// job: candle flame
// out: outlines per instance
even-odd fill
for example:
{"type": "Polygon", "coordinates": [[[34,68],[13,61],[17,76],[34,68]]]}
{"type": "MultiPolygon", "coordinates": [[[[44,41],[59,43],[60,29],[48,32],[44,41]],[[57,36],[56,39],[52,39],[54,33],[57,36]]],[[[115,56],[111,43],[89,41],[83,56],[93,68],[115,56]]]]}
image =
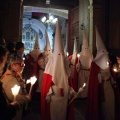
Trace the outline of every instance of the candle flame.
{"type": "Polygon", "coordinates": [[[86,85],[86,84],[85,82],[83,85],[83,89],[86,85]]]}
{"type": "Polygon", "coordinates": [[[69,53],[67,51],[67,56],[69,56],[69,53]]]}
{"type": "Polygon", "coordinates": [[[32,85],[36,82],[37,78],[34,76],[30,78],[30,80],[32,85]]]}
{"type": "Polygon", "coordinates": [[[23,61],[25,60],[24,56],[23,59],[22,57],[23,61]]]}
{"type": "Polygon", "coordinates": [[[26,82],[26,84],[32,83],[31,82],[31,80],[29,78],[26,82]]]}
{"type": "Polygon", "coordinates": [[[78,59],[80,56],[80,54],[77,54],[78,59]]]}
{"type": "Polygon", "coordinates": [[[16,85],[15,86],[11,88],[12,92],[12,93],[15,97],[18,93],[20,88],[20,86],[16,85]]]}
{"type": "Polygon", "coordinates": [[[115,68],[112,70],[115,72],[117,72],[117,69],[115,68]]]}

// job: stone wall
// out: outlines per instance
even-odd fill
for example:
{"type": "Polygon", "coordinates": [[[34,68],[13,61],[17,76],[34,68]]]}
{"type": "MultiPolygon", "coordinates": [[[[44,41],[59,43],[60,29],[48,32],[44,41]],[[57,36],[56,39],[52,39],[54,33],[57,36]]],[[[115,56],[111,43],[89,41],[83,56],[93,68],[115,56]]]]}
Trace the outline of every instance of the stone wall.
{"type": "Polygon", "coordinates": [[[110,32],[109,37],[109,47],[113,53],[113,54],[117,55],[118,53],[120,56],[120,0],[114,0],[116,1],[110,0],[109,7],[109,34],[110,32]]]}
{"type": "Polygon", "coordinates": [[[1,0],[0,3],[0,30],[1,28],[0,32],[0,36],[6,39],[7,42],[14,41],[14,42],[19,41],[20,41],[20,40],[22,36],[22,11],[21,0],[1,0]]]}
{"type": "Polygon", "coordinates": [[[77,46],[79,49],[79,6],[71,10],[71,19],[70,17],[71,21],[71,26],[70,24],[71,29],[70,27],[71,33],[71,38],[69,46],[70,44],[70,51],[69,51],[71,55],[73,53],[74,41],[75,36],[77,40],[78,45],[77,43],[78,46],[77,46]]]}

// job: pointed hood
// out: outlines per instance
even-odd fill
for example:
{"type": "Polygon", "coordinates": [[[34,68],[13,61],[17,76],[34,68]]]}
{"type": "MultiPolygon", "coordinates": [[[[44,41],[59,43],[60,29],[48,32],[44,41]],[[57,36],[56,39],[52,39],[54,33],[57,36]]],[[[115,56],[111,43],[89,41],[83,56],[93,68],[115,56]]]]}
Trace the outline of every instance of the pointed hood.
{"type": "Polygon", "coordinates": [[[31,55],[34,59],[35,61],[37,59],[39,54],[41,53],[40,48],[39,42],[38,33],[36,33],[36,37],[35,41],[34,48],[30,53],[31,55]]]}
{"type": "Polygon", "coordinates": [[[61,34],[59,23],[57,20],[56,27],[55,38],[54,51],[52,56],[49,60],[47,64],[45,69],[45,73],[50,74],[52,76],[52,80],[55,85],[60,88],[63,88],[64,89],[64,93],[68,88],[68,81],[67,81],[69,76],[70,76],[68,64],[64,55],[64,51],[63,46],[61,34]]]}
{"type": "Polygon", "coordinates": [[[83,32],[83,38],[82,47],[82,51],[83,53],[85,49],[88,49],[88,42],[86,32],[84,27],[83,32]]]}
{"type": "Polygon", "coordinates": [[[71,59],[72,64],[74,64],[78,53],[77,46],[77,41],[75,36],[74,39],[74,46],[73,50],[72,61],[71,59]]]}
{"type": "MultiPolygon", "coordinates": [[[[51,118],[50,113],[49,115],[48,111],[49,113],[48,106],[46,110],[46,104],[45,99],[47,95],[51,94],[51,86],[53,85],[54,89],[57,90],[58,95],[59,93],[59,98],[64,102],[63,98],[65,98],[65,99],[69,97],[68,95],[68,91],[70,87],[71,84],[68,83],[70,83],[69,80],[70,74],[68,74],[68,70],[69,68],[68,63],[64,55],[64,51],[63,47],[61,34],[60,27],[58,22],[57,20],[56,27],[55,38],[54,51],[52,56],[49,60],[47,64],[45,69],[44,74],[42,85],[41,98],[41,107],[42,117],[41,115],[42,120],[45,119],[46,119],[46,115],[48,115],[47,117],[48,119],[51,118]]],[[[69,115],[70,116],[73,110],[73,105],[74,104],[70,105],[67,115],[69,115]]],[[[50,106],[50,110],[53,109],[54,105],[52,106],[50,106]]],[[[58,108],[57,108],[60,112],[62,110],[58,108]]],[[[72,120],[73,120],[74,116],[72,114],[72,120]]],[[[52,119],[54,116],[55,115],[52,115],[52,119]]],[[[62,117],[61,120],[63,120],[62,117]]],[[[65,101],[67,102],[66,99],[65,101]]],[[[65,116],[64,117],[65,119],[65,116]]]]}
{"type": "Polygon", "coordinates": [[[62,40],[61,31],[59,23],[57,21],[56,28],[55,38],[54,51],[54,55],[59,55],[57,54],[62,53],[63,55],[64,51],[62,40]]]}
{"type": "Polygon", "coordinates": [[[50,46],[49,38],[47,32],[48,31],[45,31],[46,41],[46,45],[44,49],[44,53],[47,58],[49,59],[50,56],[52,56],[52,50],[50,46]]]}
{"type": "Polygon", "coordinates": [[[40,50],[39,40],[38,33],[36,33],[36,37],[34,47],[34,49],[36,49],[40,50]]]}
{"type": "Polygon", "coordinates": [[[65,56],[67,56],[67,46],[65,44],[64,51],[65,56]]]}
{"type": "Polygon", "coordinates": [[[95,27],[96,33],[96,42],[97,54],[101,53],[100,52],[104,50],[105,51],[107,51],[101,37],[98,31],[97,27],[95,27]]]}
{"type": "Polygon", "coordinates": [[[93,56],[89,48],[88,43],[86,32],[84,27],[83,32],[83,42],[82,40],[83,44],[82,42],[82,48],[79,59],[80,59],[80,61],[82,65],[83,66],[87,69],[90,68],[91,63],[93,59],[93,56]]]}
{"type": "Polygon", "coordinates": [[[48,50],[47,51],[49,50],[52,51],[50,45],[49,38],[47,32],[48,31],[45,31],[46,41],[46,47],[45,45],[44,51],[48,50]]]}
{"type": "Polygon", "coordinates": [[[78,51],[77,48],[77,41],[75,36],[74,39],[74,44],[73,53],[78,51]]]}
{"type": "Polygon", "coordinates": [[[97,27],[95,28],[96,32],[96,44],[97,50],[97,54],[94,60],[97,65],[102,69],[106,69],[108,66],[109,58],[108,57],[108,53],[102,40],[98,31],[97,27]]]}
{"type": "Polygon", "coordinates": [[[64,49],[65,56],[68,57],[69,56],[68,49],[68,39],[67,30],[66,33],[66,41],[64,49]]]}

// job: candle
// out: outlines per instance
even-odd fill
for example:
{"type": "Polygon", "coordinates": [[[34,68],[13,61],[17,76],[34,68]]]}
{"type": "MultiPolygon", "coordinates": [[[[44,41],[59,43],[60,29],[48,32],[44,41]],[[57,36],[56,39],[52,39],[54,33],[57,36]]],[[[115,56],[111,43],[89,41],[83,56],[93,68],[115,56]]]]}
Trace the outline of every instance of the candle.
{"type": "Polygon", "coordinates": [[[31,94],[32,88],[37,79],[35,76],[31,77],[30,79],[31,87],[30,85],[29,96],[31,94]]]}
{"type": "Polygon", "coordinates": [[[11,88],[12,93],[14,96],[14,102],[16,99],[16,95],[17,97],[20,87],[20,86],[15,85],[15,86],[11,88]]]}
{"type": "Polygon", "coordinates": [[[68,105],[70,105],[73,100],[78,97],[79,93],[83,91],[86,85],[86,83],[84,83],[82,87],[81,86],[76,94],[71,100],[68,105]]]}
{"type": "Polygon", "coordinates": [[[82,87],[83,89],[86,85],[86,84],[85,82],[82,87]]]}
{"type": "Polygon", "coordinates": [[[109,67],[109,62],[107,61],[106,67],[109,67]]]}
{"type": "Polygon", "coordinates": [[[67,56],[68,58],[69,54],[67,51],[67,56]]]}
{"type": "Polygon", "coordinates": [[[77,54],[78,60],[78,64],[79,62],[79,60],[80,54],[77,54]]]}
{"type": "Polygon", "coordinates": [[[114,72],[117,72],[118,71],[116,66],[114,66],[113,69],[114,72]]]}
{"type": "Polygon", "coordinates": [[[32,83],[31,82],[31,80],[29,78],[26,82],[26,84],[32,83]]]}
{"type": "Polygon", "coordinates": [[[117,72],[117,69],[115,68],[112,70],[115,72],[117,72]]]}
{"type": "Polygon", "coordinates": [[[22,58],[24,62],[25,58],[25,57],[22,58]]]}

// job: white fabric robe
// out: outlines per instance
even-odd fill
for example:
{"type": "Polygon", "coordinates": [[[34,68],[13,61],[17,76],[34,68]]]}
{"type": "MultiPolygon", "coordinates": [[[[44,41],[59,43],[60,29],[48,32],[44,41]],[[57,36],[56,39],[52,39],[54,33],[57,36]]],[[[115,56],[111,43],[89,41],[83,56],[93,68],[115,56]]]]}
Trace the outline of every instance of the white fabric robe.
{"type": "Polygon", "coordinates": [[[104,94],[105,100],[102,104],[103,119],[106,120],[115,120],[115,99],[114,92],[112,87],[113,79],[110,73],[109,69],[105,69],[107,70],[101,70],[101,73],[100,73],[98,78],[99,82],[105,82],[103,84],[104,94]],[[110,79],[108,82],[107,80],[110,78],[110,79]]]}

